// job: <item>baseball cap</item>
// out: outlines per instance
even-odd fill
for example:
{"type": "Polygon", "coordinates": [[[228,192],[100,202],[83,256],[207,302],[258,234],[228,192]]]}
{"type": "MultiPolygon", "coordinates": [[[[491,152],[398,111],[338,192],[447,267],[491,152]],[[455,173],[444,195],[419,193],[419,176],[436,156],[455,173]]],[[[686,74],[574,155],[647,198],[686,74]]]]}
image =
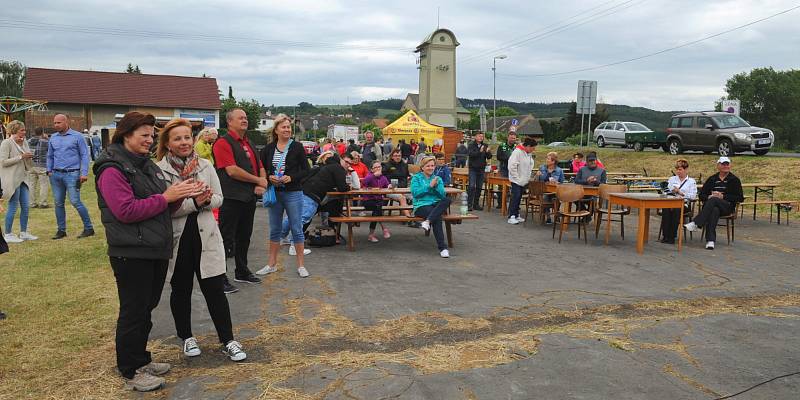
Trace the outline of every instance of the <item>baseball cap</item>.
{"type": "Polygon", "coordinates": [[[597,159],[597,158],[596,154],[593,154],[591,153],[587,155],[586,158],[587,161],[596,161],[597,159]]]}
{"type": "Polygon", "coordinates": [[[719,158],[717,162],[718,164],[721,163],[730,163],[730,158],[725,156],[723,156],[719,158]]]}

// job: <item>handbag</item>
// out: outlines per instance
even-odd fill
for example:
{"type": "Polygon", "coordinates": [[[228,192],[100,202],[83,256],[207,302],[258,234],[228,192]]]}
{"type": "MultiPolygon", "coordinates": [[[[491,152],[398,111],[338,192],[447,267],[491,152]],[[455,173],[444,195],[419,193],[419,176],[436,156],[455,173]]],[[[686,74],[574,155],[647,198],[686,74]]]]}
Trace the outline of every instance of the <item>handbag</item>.
{"type": "Polygon", "coordinates": [[[318,226],[308,235],[307,240],[308,245],[312,247],[327,247],[336,245],[336,238],[337,234],[335,229],[331,227],[322,226],[318,226]]]}
{"type": "MultiPolygon", "coordinates": [[[[268,208],[273,206],[277,203],[277,199],[274,184],[269,184],[262,197],[262,203],[263,207],[268,208]]],[[[286,147],[285,151],[282,155],[278,163],[276,170],[280,170],[283,166],[284,161],[286,156],[293,141],[293,139],[290,139],[286,147]]],[[[276,146],[276,152],[277,150],[277,144],[276,146]]]]}

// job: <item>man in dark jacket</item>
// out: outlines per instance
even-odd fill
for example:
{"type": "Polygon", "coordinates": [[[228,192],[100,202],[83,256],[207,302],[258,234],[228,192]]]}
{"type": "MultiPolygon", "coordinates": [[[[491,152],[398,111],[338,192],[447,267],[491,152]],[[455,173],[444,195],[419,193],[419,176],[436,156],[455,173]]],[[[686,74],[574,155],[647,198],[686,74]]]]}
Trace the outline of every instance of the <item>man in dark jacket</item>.
{"type": "Polygon", "coordinates": [[[740,179],[731,173],[730,158],[722,156],[718,160],[717,165],[718,173],[709,177],[701,189],[698,196],[704,203],[702,208],[694,220],[684,225],[691,233],[705,227],[705,234],[707,242],[706,249],[713,250],[715,246],[717,224],[720,216],[725,216],[735,212],[735,205],[743,201],[743,191],[740,179]]]}
{"type": "Polygon", "coordinates": [[[403,161],[408,162],[412,154],[412,147],[404,140],[406,139],[401,139],[399,143],[399,148],[400,148],[403,161]]]}
{"type": "Polygon", "coordinates": [[[348,142],[349,143],[347,149],[346,148],[346,153],[350,153],[354,151],[360,152],[361,148],[356,144],[354,139],[349,139],[348,142]]]}
{"type": "Polygon", "coordinates": [[[501,177],[508,177],[509,172],[508,169],[508,161],[512,152],[517,144],[516,141],[517,137],[515,132],[509,132],[508,135],[507,142],[503,143],[498,146],[496,155],[499,163],[499,172],[501,177]]]}
{"type": "Polygon", "coordinates": [[[389,160],[382,165],[382,172],[390,181],[396,178],[398,182],[397,187],[402,188],[408,187],[408,164],[402,159],[402,155],[400,151],[394,150],[396,151],[391,152],[389,160]]]}
{"type": "Polygon", "coordinates": [[[479,204],[481,191],[484,183],[485,173],[485,168],[487,164],[487,160],[491,159],[492,155],[488,145],[484,143],[484,134],[480,132],[475,135],[475,141],[469,144],[468,151],[469,182],[468,187],[468,202],[469,210],[484,210],[479,204]]]}
{"type": "Polygon", "coordinates": [[[462,139],[459,143],[456,149],[454,157],[455,159],[455,163],[454,168],[461,168],[465,167],[468,155],[468,150],[466,144],[462,139]]]}

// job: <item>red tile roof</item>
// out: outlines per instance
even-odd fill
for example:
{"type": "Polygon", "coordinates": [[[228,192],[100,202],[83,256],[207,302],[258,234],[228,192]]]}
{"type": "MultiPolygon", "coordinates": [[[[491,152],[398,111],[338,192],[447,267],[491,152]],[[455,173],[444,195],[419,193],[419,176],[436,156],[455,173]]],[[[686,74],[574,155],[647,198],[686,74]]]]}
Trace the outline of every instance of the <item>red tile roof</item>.
{"type": "Polygon", "coordinates": [[[23,97],[57,103],[123,105],[151,107],[178,108],[213,110],[221,109],[216,79],[212,78],[122,73],[34,68],[27,68],[23,97]]]}

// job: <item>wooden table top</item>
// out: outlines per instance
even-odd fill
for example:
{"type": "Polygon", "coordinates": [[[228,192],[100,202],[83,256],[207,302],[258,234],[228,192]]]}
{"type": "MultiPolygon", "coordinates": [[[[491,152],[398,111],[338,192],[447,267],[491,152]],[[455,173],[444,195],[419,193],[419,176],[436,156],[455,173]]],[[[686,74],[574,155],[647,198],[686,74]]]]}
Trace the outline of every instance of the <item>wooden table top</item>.
{"type": "Polygon", "coordinates": [[[683,197],[662,195],[655,193],[627,192],[625,193],[610,193],[609,195],[612,197],[626,199],[636,200],[659,201],[670,201],[679,200],[683,201],[683,197]]]}
{"type": "Polygon", "coordinates": [[[742,183],[742,187],[745,188],[753,188],[757,187],[762,188],[760,187],[766,188],[770,188],[779,187],[780,185],[781,184],[773,183],[742,183]]]}
{"type": "Polygon", "coordinates": [[[621,176],[619,177],[611,177],[611,179],[618,181],[622,181],[626,182],[633,181],[666,181],[671,177],[664,177],[634,176],[621,176]]]}

